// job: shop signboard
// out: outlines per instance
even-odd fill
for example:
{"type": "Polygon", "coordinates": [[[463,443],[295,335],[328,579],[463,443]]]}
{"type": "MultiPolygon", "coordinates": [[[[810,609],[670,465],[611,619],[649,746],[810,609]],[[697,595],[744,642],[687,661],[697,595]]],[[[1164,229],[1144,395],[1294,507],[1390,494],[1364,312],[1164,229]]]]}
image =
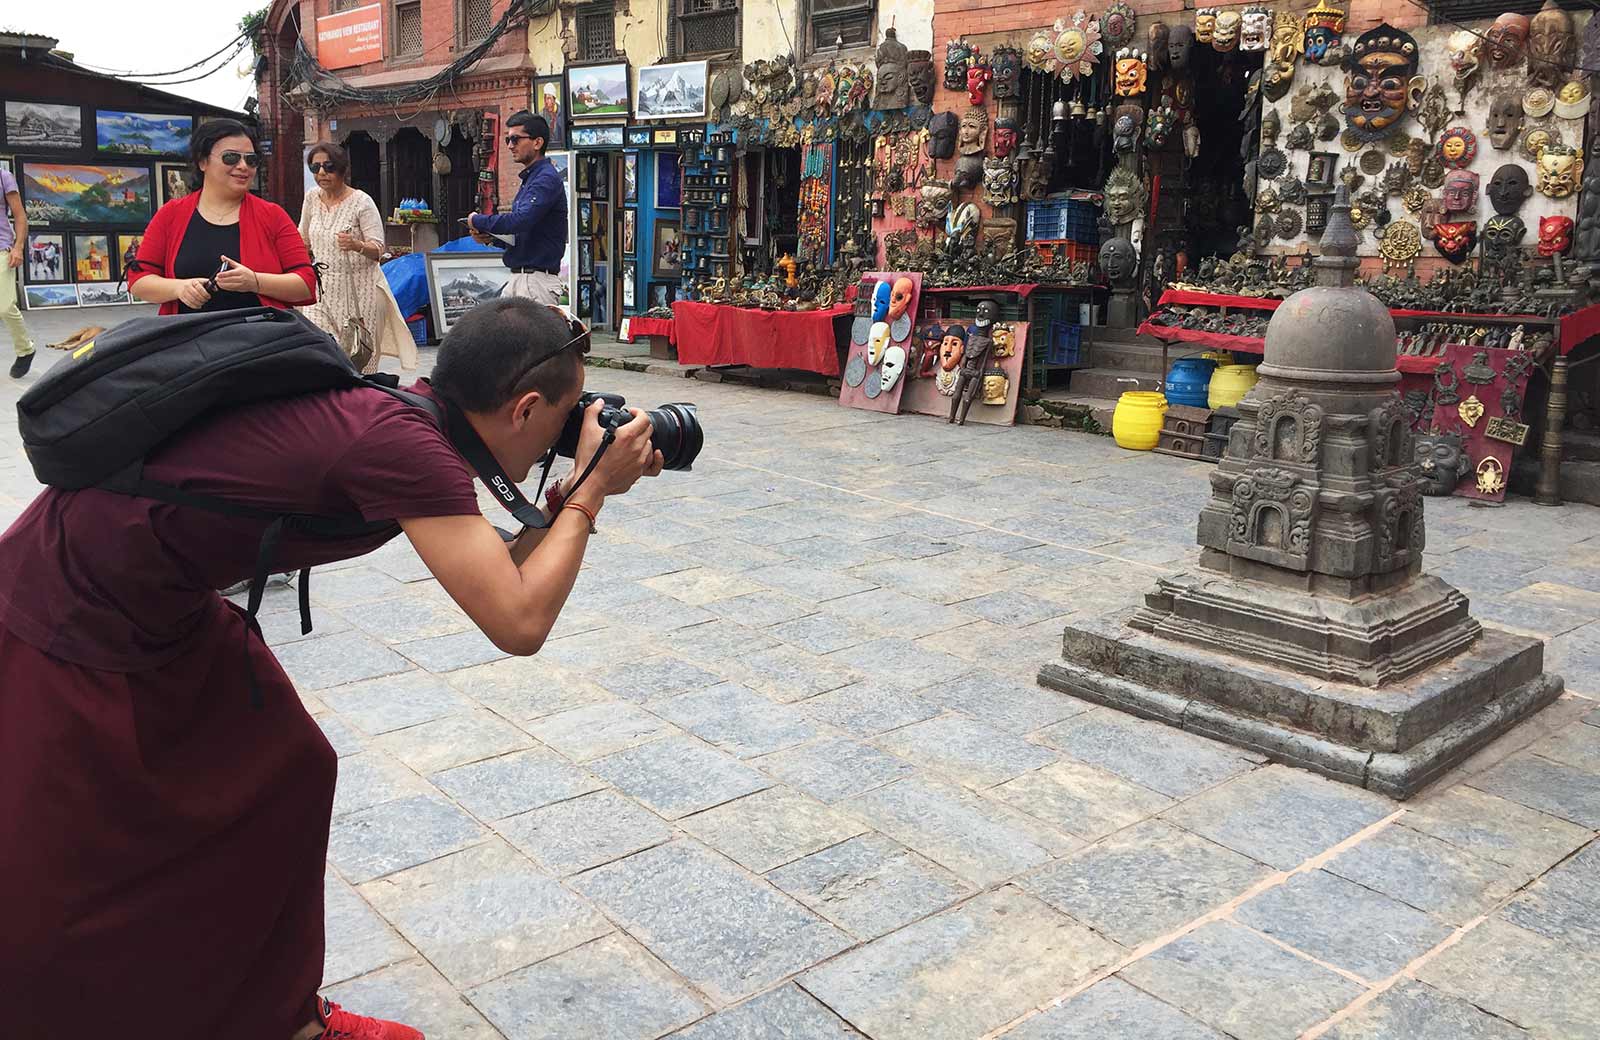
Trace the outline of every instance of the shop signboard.
{"type": "Polygon", "coordinates": [[[316,19],[317,47],[317,61],[326,69],[338,69],[357,66],[382,60],[383,50],[381,4],[372,4],[316,19]]]}

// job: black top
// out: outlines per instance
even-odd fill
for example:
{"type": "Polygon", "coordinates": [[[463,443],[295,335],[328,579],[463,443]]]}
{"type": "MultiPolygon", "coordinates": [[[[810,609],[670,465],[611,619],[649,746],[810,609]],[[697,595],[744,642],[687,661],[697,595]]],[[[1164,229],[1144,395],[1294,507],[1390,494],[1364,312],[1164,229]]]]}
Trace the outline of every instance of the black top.
{"type": "MultiPolygon", "coordinates": [[[[221,256],[225,255],[238,260],[240,250],[240,226],[237,222],[227,225],[215,225],[206,220],[196,208],[186,231],[173,266],[174,278],[213,278],[222,265],[221,256]]],[[[261,305],[258,295],[218,290],[200,311],[211,312],[256,307],[261,305]]],[[[179,314],[197,312],[179,301],[179,314]]]]}

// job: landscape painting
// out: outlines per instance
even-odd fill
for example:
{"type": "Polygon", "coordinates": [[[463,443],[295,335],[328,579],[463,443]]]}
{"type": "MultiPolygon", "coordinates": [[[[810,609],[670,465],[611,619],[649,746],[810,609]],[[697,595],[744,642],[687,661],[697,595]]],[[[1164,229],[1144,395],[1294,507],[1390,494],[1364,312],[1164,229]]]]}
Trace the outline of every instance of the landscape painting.
{"type": "Polygon", "coordinates": [[[26,306],[30,309],[42,309],[77,306],[79,302],[77,286],[71,284],[51,285],[38,285],[30,284],[25,287],[26,306]]]}
{"type": "Polygon", "coordinates": [[[82,147],[82,129],[81,110],[78,106],[16,101],[5,101],[6,139],[11,148],[18,151],[29,151],[37,149],[77,149],[82,147]]]}
{"type": "Polygon", "coordinates": [[[182,154],[188,152],[193,126],[192,117],[102,110],[96,113],[97,148],[101,151],[128,154],[153,155],[182,154]]]}
{"type": "Polygon", "coordinates": [[[629,110],[628,85],[628,64],[624,62],[573,68],[568,69],[568,116],[573,119],[626,116],[629,110]]]}
{"type": "Polygon", "coordinates": [[[152,214],[152,190],[150,170],[137,167],[39,163],[23,162],[19,181],[29,222],[43,224],[147,224],[152,214]]]}
{"type": "Polygon", "coordinates": [[[79,285],[78,290],[80,306],[125,305],[134,302],[127,288],[114,284],[104,284],[102,285],[79,285]]]}
{"type": "Polygon", "coordinates": [[[430,253],[427,257],[430,290],[436,334],[441,337],[469,310],[500,295],[511,273],[501,260],[501,251],[474,251],[469,253],[430,253]]]}
{"type": "Polygon", "coordinates": [[[638,119],[699,118],[705,115],[707,64],[704,60],[643,67],[638,69],[634,108],[638,119]]]}

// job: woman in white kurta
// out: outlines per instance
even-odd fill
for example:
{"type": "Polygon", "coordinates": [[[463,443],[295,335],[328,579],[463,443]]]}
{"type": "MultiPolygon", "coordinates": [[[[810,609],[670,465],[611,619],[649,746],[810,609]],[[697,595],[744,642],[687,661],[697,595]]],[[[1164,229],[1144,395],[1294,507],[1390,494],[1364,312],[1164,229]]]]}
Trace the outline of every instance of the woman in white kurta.
{"type": "Polygon", "coordinates": [[[382,354],[400,357],[404,368],[415,367],[415,347],[378,265],[384,250],[383,220],[370,195],[348,185],[349,159],[343,147],[325,141],[314,146],[307,159],[319,187],[306,191],[299,227],[316,264],[325,264],[318,301],[303,311],[311,321],[350,347],[351,322],[359,322],[371,337],[376,349],[365,370],[375,371],[382,354]]]}

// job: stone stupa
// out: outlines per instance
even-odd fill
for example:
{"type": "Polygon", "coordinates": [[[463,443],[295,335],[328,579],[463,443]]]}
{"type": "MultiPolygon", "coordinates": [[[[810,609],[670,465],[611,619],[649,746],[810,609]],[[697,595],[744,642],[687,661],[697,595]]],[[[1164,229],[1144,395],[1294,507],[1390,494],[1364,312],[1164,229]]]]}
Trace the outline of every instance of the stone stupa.
{"type": "Polygon", "coordinates": [[[1211,476],[1212,498],[1199,514],[1197,567],[1162,579],[1136,612],[1068,626],[1062,661],[1043,666],[1039,681],[1052,688],[1261,752],[1274,758],[1403,799],[1561,692],[1561,679],[1543,673],[1543,642],[1483,628],[1470,616],[1467,596],[1421,568],[1426,529],[1411,434],[1397,391],[1395,329],[1386,307],[1352,282],[1356,262],[1346,189],[1340,188],[1317,262],[1319,285],[1292,295],[1270,319],[1259,383],[1241,403],[1224,456],[1211,476]]]}

